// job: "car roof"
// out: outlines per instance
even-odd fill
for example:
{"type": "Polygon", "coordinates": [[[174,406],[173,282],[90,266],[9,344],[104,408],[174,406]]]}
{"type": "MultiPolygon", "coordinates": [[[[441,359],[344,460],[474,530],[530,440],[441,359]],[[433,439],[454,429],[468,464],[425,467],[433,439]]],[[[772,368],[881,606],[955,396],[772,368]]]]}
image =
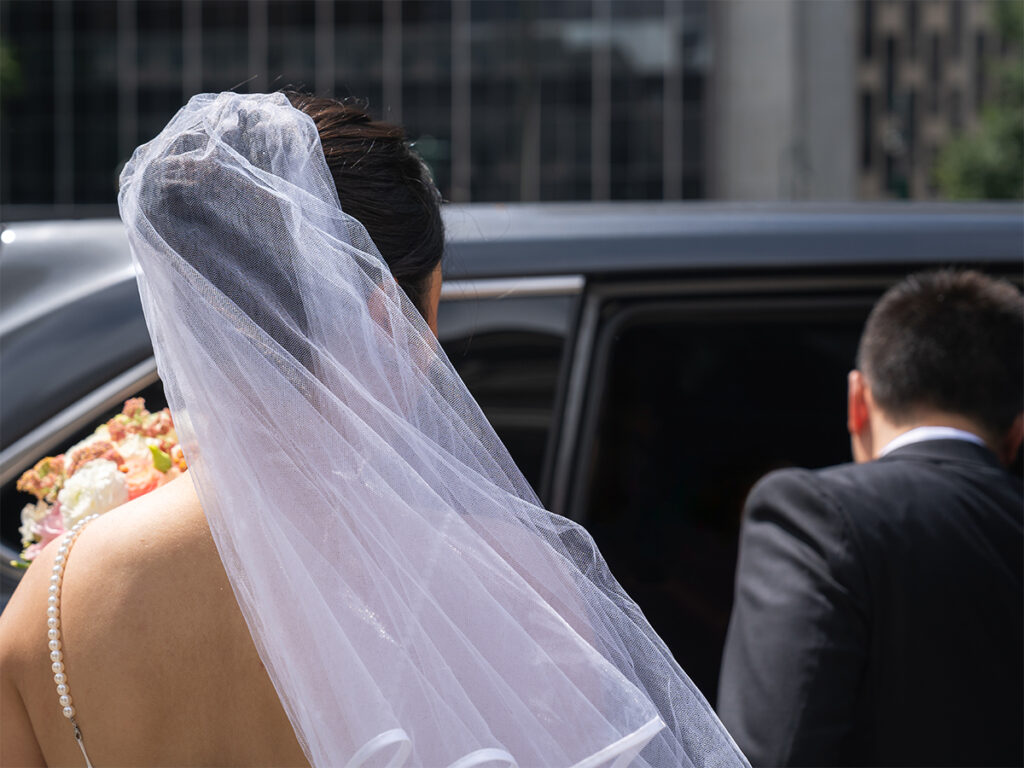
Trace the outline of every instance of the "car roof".
{"type": "Polygon", "coordinates": [[[565,274],[618,275],[682,270],[755,269],[821,269],[899,265],[904,268],[928,264],[1024,263],[1024,207],[1019,203],[938,204],[933,203],[833,204],[674,203],[575,203],[449,206],[445,218],[449,239],[446,273],[452,277],[486,277],[565,274]]]}
{"type": "MultiPolygon", "coordinates": [[[[787,203],[617,202],[605,203],[472,204],[444,206],[447,235],[446,275],[449,279],[566,274],[600,275],[682,270],[835,268],[884,265],[1024,263],[1024,207],[1019,203],[787,203]]],[[[61,290],[70,290],[66,272],[71,267],[84,278],[124,271],[131,260],[121,222],[110,219],[12,223],[5,225],[5,239],[13,236],[17,247],[0,247],[0,267],[4,272],[0,295],[3,316],[9,317],[16,306],[35,302],[43,292],[52,304],[61,290]],[[52,269],[64,274],[58,282],[46,278],[52,269]]]]}

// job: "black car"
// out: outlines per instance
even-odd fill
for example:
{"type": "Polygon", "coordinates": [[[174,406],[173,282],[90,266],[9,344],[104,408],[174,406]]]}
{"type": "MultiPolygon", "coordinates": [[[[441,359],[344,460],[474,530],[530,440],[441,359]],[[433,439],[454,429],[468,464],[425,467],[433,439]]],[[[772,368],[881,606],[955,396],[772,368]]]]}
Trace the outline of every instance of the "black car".
{"type": "MultiPolygon", "coordinates": [[[[615,574],[712,703],[731,602],[739,518],[746,493],[763,473],[784,465],[819,466],[850,460],[845,425],[846,382],[861,327],[872,304],[885,289],[910,271],[941,266],[975,267],[1021,284],[1024,279],[1024,220],[1020,204],[779,206],[644,204],[454,205],[445,210],[449,241],[438,329],[447,352],[523,471],[549,509],[582,522],[592,532],[615,574]]],[[[7,224],[0,240],[0,482],[3,488],[0,528],[4,562],[17,552],[19,511],[27,499],[12,488],[18,475],[45,454],[60,451],[102,420],[127,397],[142,392],[151,408],[163,403],[122,229],[118,221],[7,224]]],[[[6,595],[18,574],[5,571],[6,595]]]]}

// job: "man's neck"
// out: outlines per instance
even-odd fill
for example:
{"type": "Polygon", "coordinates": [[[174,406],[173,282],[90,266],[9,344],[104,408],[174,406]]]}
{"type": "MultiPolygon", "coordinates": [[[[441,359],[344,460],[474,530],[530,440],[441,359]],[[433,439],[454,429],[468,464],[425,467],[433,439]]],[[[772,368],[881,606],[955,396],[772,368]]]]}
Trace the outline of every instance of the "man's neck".
{"type": "Polygon", "coordinates": [[[872,425],[873,447],[873,458],[877,458],[884,454],[886,448],[903,435],[921,427],[945,427],[972,435],[979,439],[983,444],[995,453],[996,449],[972,420],[956,414],[935,412],[915,418],[912,423],[896,425],[880,415],[874,419],[872,425]]]}
{"type": "Polygon", "coordinates": [[[978,435],[968,431],[946,426],[920,426],[903,433],[886,444],[878,453],[876,458],[881,458],[903,447],[917,443],[938,440],[951,440],[972,443],[986,449],[991,450],[982,438],[978,435]]]}

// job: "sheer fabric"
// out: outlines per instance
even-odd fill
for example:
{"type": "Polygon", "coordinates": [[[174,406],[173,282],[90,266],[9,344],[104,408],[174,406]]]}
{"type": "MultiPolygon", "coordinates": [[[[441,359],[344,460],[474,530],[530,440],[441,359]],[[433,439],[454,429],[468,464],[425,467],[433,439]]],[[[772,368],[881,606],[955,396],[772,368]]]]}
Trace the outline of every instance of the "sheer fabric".
{"type": "Polygon", "coordinates": [[[577,525],[544,510],[411,302],[398,287],[363,227],[341,210],[314,124],[282,95],[223,94],[195,96],[154,140],[138,148],[121,175],[120,210],[131,242],[143,304],[166,394],[214,539],[259,652],[308,759],[322,766],[617,766],[742,765],[746,762],[707,704],[608,570],[589,535],[577,525]]]}

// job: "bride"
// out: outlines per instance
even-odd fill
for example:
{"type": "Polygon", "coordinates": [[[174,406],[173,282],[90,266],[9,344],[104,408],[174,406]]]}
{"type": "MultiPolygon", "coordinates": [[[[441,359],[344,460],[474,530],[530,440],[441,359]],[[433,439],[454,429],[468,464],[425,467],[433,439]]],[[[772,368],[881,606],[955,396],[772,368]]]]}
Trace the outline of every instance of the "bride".
{"type": "Polygon", "coordinates": [[[269,765],[481,767],[747,765],[712,711],[611,574],[586,531],[544,510],[439,347],[434,335],[443,237],[437,192],[400,130],[337,102],[300,96],[224,94],[195,96],[154,140],[138,149],[122,174],[119,200],[161,376],[190,469],[184,476],[91,522],[38,556],[0,619],[0,678],[4,724],[0,760],[5,765],[269,765]]]}

